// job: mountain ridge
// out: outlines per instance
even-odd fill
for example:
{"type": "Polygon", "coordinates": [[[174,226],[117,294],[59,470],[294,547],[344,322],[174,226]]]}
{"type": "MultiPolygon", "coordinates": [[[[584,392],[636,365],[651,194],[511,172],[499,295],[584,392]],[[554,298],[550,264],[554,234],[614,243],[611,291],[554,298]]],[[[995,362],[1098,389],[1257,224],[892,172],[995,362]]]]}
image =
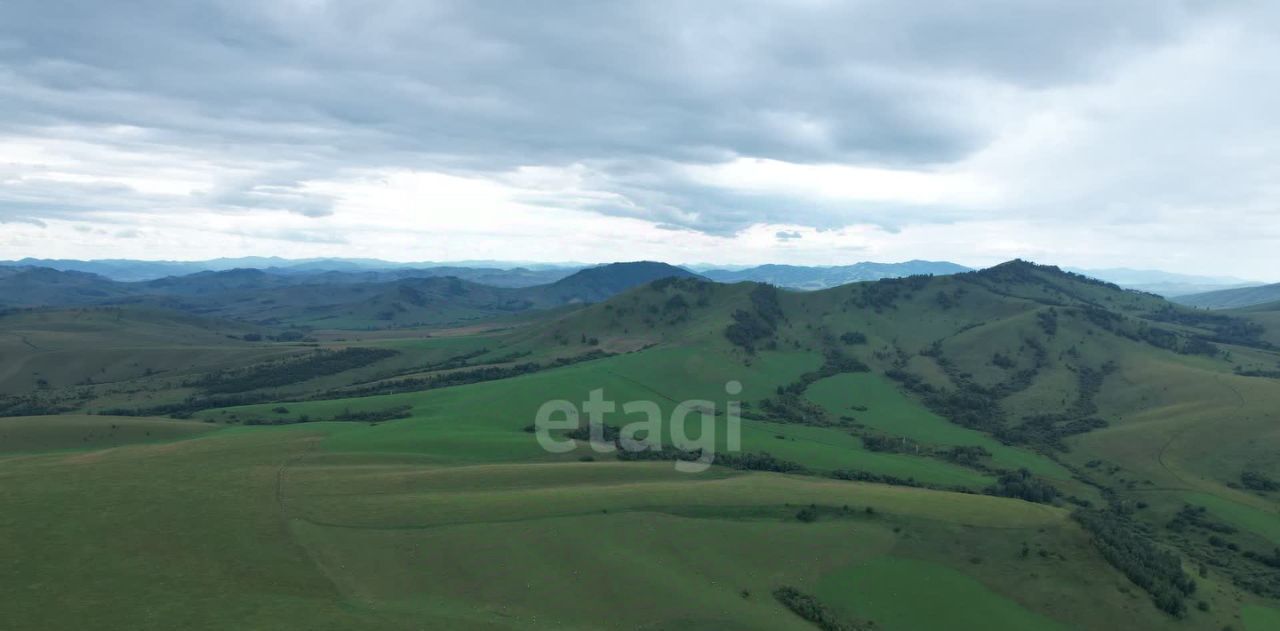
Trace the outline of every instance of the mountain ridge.
{"type": "Polygon", "coordinates": [[[1216,310],[1243,308],[1280,301],[1280,283],[1274,284],[1228,289],[1214,291],[1175,297],[1174,301],[1187,306],[1216,310]]]}
{"type": "Polygon", "coordinates": [[[387,280],[376,274],[370,282],[367,273],[328,272],[317,275],[284,275],[250,267],[200,272],[145,281],[121,282],[90,273],[37,267],[0,267],[0,306],[11,308],[124,304],[142,305],[266,324],[306,323],[357,328],[435,324],[599,301],[634,286],[668,276],[692,277],[696,275],[682,268],[654,262],[614,263],[585,269],[553,282],[525,287],[505,287],[482,284],[452,276],[412,276],[387,280]]]}

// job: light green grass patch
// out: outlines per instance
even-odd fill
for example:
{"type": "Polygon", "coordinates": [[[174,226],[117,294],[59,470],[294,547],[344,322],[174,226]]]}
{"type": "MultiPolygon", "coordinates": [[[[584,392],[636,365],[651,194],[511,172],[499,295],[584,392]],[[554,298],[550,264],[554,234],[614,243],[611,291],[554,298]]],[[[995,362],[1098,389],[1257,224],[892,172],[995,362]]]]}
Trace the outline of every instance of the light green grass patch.
{"type": "Polygon", "coordinates": [[[990,590],[974,579],[944,566],[926,562],[884,556],[825,577],[816,586],[818,599],[857,618],[874,621],[879,627],[899,631],[946,629],[958,631],[1022,631],[1067,629],[1063,625],[1026,609],[1015,602],[990,590]]]}
{"type": "Polygon", "coordinates": [[[81,415],[0,418],[0,453],[13,453],[112,448],[124,445],[178,440],[197,436],[216,430],[219,426],[198,422],[151,418],[81,415]]]}
{"type": "Polygon", "coordinates": [[[1280,628],[1280,610],[1258,606],[1245,606],[1242,611],[1242,616],[1246,631],[1273,631],[1280,628]]]}
{"type": "MultiPolygon", "coordinates": [[[[374,451],[424,454],[442,462],[471,463],[558,459],[541,449],[534,434],[523,430],[534,423],[540,406],[550,400],[565,399],[580,407],[592,389],[603,389],[605,397],[619,403],[641,400],[653,401],[662,410],[668,431],[670,415],[678,400],[706,398],[722,413],[714,419],[717,453],[723,453],[728,444],[725,381],[738,380],[743,384],[742,400],[760,399],[818,365],[818,357],[807,353],[761,353],[749,368],[707,347],[672,347],[619,356],[498,381],[404,394],[288,404],[288,416],[330,419],[346,410],[377,410],[406,404],[412,407],[412,418],[377,424],[349,424],[346,430],[334,432],[324,446],[333,451],[374,451]]],[[[747,452],[768,452],[781,459],[794,461],[819,471],[848,468],[936,485],[980,488],[993,482],[993,478],[946,462],[908,455],[874,453],[863,449],[859,439],[840,429],[746,421],[742,425],[742,449],[747,452]]],[[[242,418],[273,418],[272,404],[226,409],[242,418]]],[[[619,427],[643,419],[618,413],[607,415],[604,422],[619,427]]],[[[701,436],[696,413],[686,419],[686,434],[695,441],[701,436]]],[[[672,446],[669,430],[662,438],[663,445],[672,446]]],[[[201,414],[220,419],[229,418],[216,412],[201,414]]]]}
{"type": "Polygon", "coordinates": [[[1280,514],[1264,510],[1205,493],[1192,493],[1185,496],[1189,503],[1207,508],[1212,513],[1238,527],[1266,538],[1276,545],[1280,545],[1280,514]]]}
{"type": "Polygon", "coordinates": [[[1007,446],[980,432],[952,424],[901,393],[884,377],[870,373],[850,373],[832,376],[816,382],[807,389],[806,396],[829,411],[835,417],[848,416],[873,429],[922,443],[945,446],[969,445],[982,447],[992,454],[992,461],[998,466],[1012,469],[1025,468],[1037,474],[1065,480],[1071,476],[1064,468],[1042,456],[1026,450],[1007,446]],[[857,406],[867,410],[853,409],[857,406]]]}
{"type": "Polygon", "coordinates": [[[859,438],[843,430],[812,426],[754,421],[744,421],[742,429],[742,441],[745,450],[751,452],[767,452],[781,459],[802,463],[806,466],[819,471],[846,469],[865,471],[940,486],[963,486],[974,489],[982,488],[995,482],[994,478],[970,469],[927,457],[902,454],[872,452],[864,448],[859,438]]]}
{"type": "Polygon", "coordinates": [[[887,552],[895,538],[888,528],[874,523],[748,521],[686,517],[653,513],[597,513],[526,521],[473,523],[420,530],[388,530],[323,527],[295,519],[291,529],[346,598],[377,611],[415,614],[417,619],[433,621],[435,628],[467,628],[489,624],[521,629],[610,628],[803,630],[810,627],[768,596],[779,581],[804,582],[842,565],[887,552]]]}
{"type": "Polygon", "coordinates": [[[742,473],[713,469],[703,474],[675,473],[668,463],[565,463],[485,465],[458,472],[457,485],[441,484],[447,474],[432,468],[396,466],[373,469],[365,467],[300,467],[291,469],[283,486],[294,514],[320,524],[367,528],[424,528],[472,522],[514,521],[610,512],[665,512],[675,507],[738,511],[742,507],[779,507],[815,504],[831,506],[871,507],[887,514],[945,520],[977,526],[1036,527],[1060,524],[1067,514],[1062,509],[1002,498],[770,473],[742,473]]]}

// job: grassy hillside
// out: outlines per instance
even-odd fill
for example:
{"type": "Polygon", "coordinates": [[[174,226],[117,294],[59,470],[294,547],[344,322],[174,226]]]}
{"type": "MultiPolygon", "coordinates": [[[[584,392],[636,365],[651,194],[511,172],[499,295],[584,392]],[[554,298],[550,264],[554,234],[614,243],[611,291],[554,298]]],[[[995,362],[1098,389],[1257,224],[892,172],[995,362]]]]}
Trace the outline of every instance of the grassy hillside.
{"type": "Polygon", "coordinates": [[[128,292],[114,282],[95,274],[80,272],[64,272],[38,267],[0,267],[0,308],[28,307],[54,305],[70,306],[100,303],[125,296],[128,292]]]}
{"type": "Polygon", "coordinates": [[[104,628],[220,628],[249,625],[282,628],[549,628],[652,627],[794,629],[808,627],[769,595],[781,583],[821,595],[832,605],[864,616],[884,609],[855,592],[824,593],[826,582],[876,559],[922,559],[970,578],[956,586],[956,603],[975,588],[1029,619],[1044,619],[1030,612],[1053,600],[1052,610],[1101,625],[1101,612],[1144,629],[1144,606],[1114,591],[1112,571],[1096,556],[1074,552],[1084,542],[1062,510],[1005,499],[763,473],[712,472],[690,478],[661,463],[476,464],[444,467],[402,454],[351,455],[325,447],[350,428],[315,424],[272,429],[226,430],[193,441],[0,460],[6,479],[0,498],[7,515],[30,502],[41,502],[40,512],[23,513],[21,530],[6,530],[0,575],[8,584],[56,581],[58,590],[31,589],[7,610],[8,620],[21,626],[64,627],[91,615],[104,628]],[[1046,585],[1016,579],[1052,572],[1082,579],[1068,594],[1047,598],[1046,585]],[[1022,544],[1068,557],[1031,555],[1013,577],[986,570],[1004,559],[1018,559],[1022,544]],[[159,588],[166,592],[165,607],[136,597],[159,588]],[[822,507],[812,522],[794,516],[809,503],[822,507]],[[82,549],[87,533],[113,533],[96,545],[82,549]]]}
{"type": "Polygon", "coordinates": [[[178,387],[184,375],[232,367],[300,352],[298,347],[245,342],[244,337],[261,337],[262,329],[239,322],[202,318],[168,311],[109,307],[91,307],[75,309],[12,311],[0,315],[0,415],[11,407],[75,410],[112,390],[134,397],[150,396],[161,390],[178,387]]]}
{"type": "Polygon", "coordinates": [[[1280,346],[1280,302],[1272,302],[1228,311],[1223,313],[1254,322],[1264,328],[1263,338],[1272,344],[1280,346]]]}
{"type": "Polygon", "coordinates": [[[1211,309],[1233,309],[1265,304],[1280,301],[1280,284],[1229,289],[1179,296],[1173,299],[1177,303],[1192,307],[1211,309]]]}
{"type": "MultiPolygon", "coordinates": [[[[798,294],[752,283],[723,285],[692,278],[660,278],[596,305],[471,327],[307,332],[305,340],[279,339],[281,331],[139,310],[26,312],[0,319],[0,340],[28,367],[47,346],[116,349],[144,369],[107,384],[49,387],[66,395],[67,415],[0,419],[0,589],[26,596],[8,614],[21,627],[68,628],[92,613],[104,628],[759,628],[888,628],[1001,628],[1264,629],[1280,606],[1280,484],[1279,381],[1266,370],[1280,363],[1268,321],[1241,313],[1207,314],[1054,269],[1016,261],[984,272],[890,280],[798,294]],[[614,432],[645,418],[634,409],[605,412],[599,443],[584,432],[552,431],[567,452],[543,450],[533,426],[543,403],[561,399],[581,408],[595,390],[616,403],[649,401],[661,420],[640,434],[650,451],[630,453],[614,432]],[[715,465],[696,474],[679,468],[712,452],[715,465]],[[166,368],[167,346],[191,360],[166,368]],[[162,603],[136,597],[164,590],[162,603]]],[[[26,367],[8,376],[20,399],[26,367]]]]}

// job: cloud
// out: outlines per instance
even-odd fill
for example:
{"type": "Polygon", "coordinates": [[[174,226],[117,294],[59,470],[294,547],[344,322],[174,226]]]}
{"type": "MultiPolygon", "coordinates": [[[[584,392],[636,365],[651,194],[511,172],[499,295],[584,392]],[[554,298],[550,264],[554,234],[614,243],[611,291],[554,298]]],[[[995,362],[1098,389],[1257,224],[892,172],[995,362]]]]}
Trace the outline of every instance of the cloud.
{"type": "Polygon", "coordinates": [[[775,233],[775,237],[780,241],[800,240],[803,236],[799,231],[791,230],[793,231],[779,231],[775,233]]]}
{"type": "MultiPolygon", "coordinates": [[[[137,231],[184,259],[184,235],[204,234],[224,251],[347,253],[367,241],[392,258],[420,251],[406,235],[447,235],[476,249],[530,247],[525,235],[570,240],[582,225],[596,238],[654,253],[732,244],[733,255],[818,257],[851,251],[889,254],[912,235],[931,234],[966,263],[1004,254],[1068,258],[1083,252],[1133,266],[1130,256],[1157,256],[1157,240],[1185,247],[1184,267],[1220,251],[1233,239],[1251,251],[1280,246],[1273,215],[1280,202],[1280,94],[1274,7],[1254,3],[963,2],[817,1],[559,3],[555,7],[458,1],[270,2],[233,1],[112,3],[68,1],[0,4],[0,222],[31,227],[76,222],[137,231]],[[994,226],[1021,227],[995,247],[983,238],[968,251],[948,245],[947,234],[979,235],[994,226]],[[1088,244],[1042,242],[1057,226],[1088,226],[1088,244]],[[800,230],[804,240],[779,237],[800,230]]],[[[75,256],[93,256],[114,246],[85,233],[75,256]]],[[[921,241],[908,257],[941,258],[921,241]]],[[[56,247],[24,231],[25,247],[56,247]]],[[[547,248],[545,259],[561,258],[564,248],[547,248]]]]}

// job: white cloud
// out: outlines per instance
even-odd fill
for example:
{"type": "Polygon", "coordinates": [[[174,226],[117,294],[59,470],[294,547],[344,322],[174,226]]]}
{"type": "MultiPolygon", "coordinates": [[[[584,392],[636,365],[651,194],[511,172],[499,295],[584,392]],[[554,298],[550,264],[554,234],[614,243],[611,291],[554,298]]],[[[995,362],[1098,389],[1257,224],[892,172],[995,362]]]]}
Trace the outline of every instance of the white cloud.
{"type": "Polygon", "coordinates": [[[740,158],[727,163],[710,165],[689,165],[683,170],[697,183],[743,193],[791,197],[801,203],[815,200],[889,202],[904,204],[958,205],[962,206],[987,205],[997,202],[1001,196],[998,183],[984,181],[972,173],[881,168],[835,164],[798,164],[759,158],[740,158]]]}
{"type": "Polygon", "coordinates": [[[1256,277],[1272,274],[1280,240],[1280,45],[1273,36],[1277,10],[1261,3],[1163,3],[1158,6],[1105,2],[959,4],[755,2],[749,9],[717,3],[653,2],[494,12],[474,3],[381,1],[358,7],[319,2],[266,3],[229,0],[215,5],[193,3],[90,7],[80,14],[55,15],[38,3],[0,4],[0,259],[23,256],[195,258],[249,254],[367,256],[405,260],[494,259],[601,261],[650,257],[674,261],[844,263],[859,259],[947,258],[976,266],[1018,256],[1087,267],[1131,266],[1256,277]]]}

